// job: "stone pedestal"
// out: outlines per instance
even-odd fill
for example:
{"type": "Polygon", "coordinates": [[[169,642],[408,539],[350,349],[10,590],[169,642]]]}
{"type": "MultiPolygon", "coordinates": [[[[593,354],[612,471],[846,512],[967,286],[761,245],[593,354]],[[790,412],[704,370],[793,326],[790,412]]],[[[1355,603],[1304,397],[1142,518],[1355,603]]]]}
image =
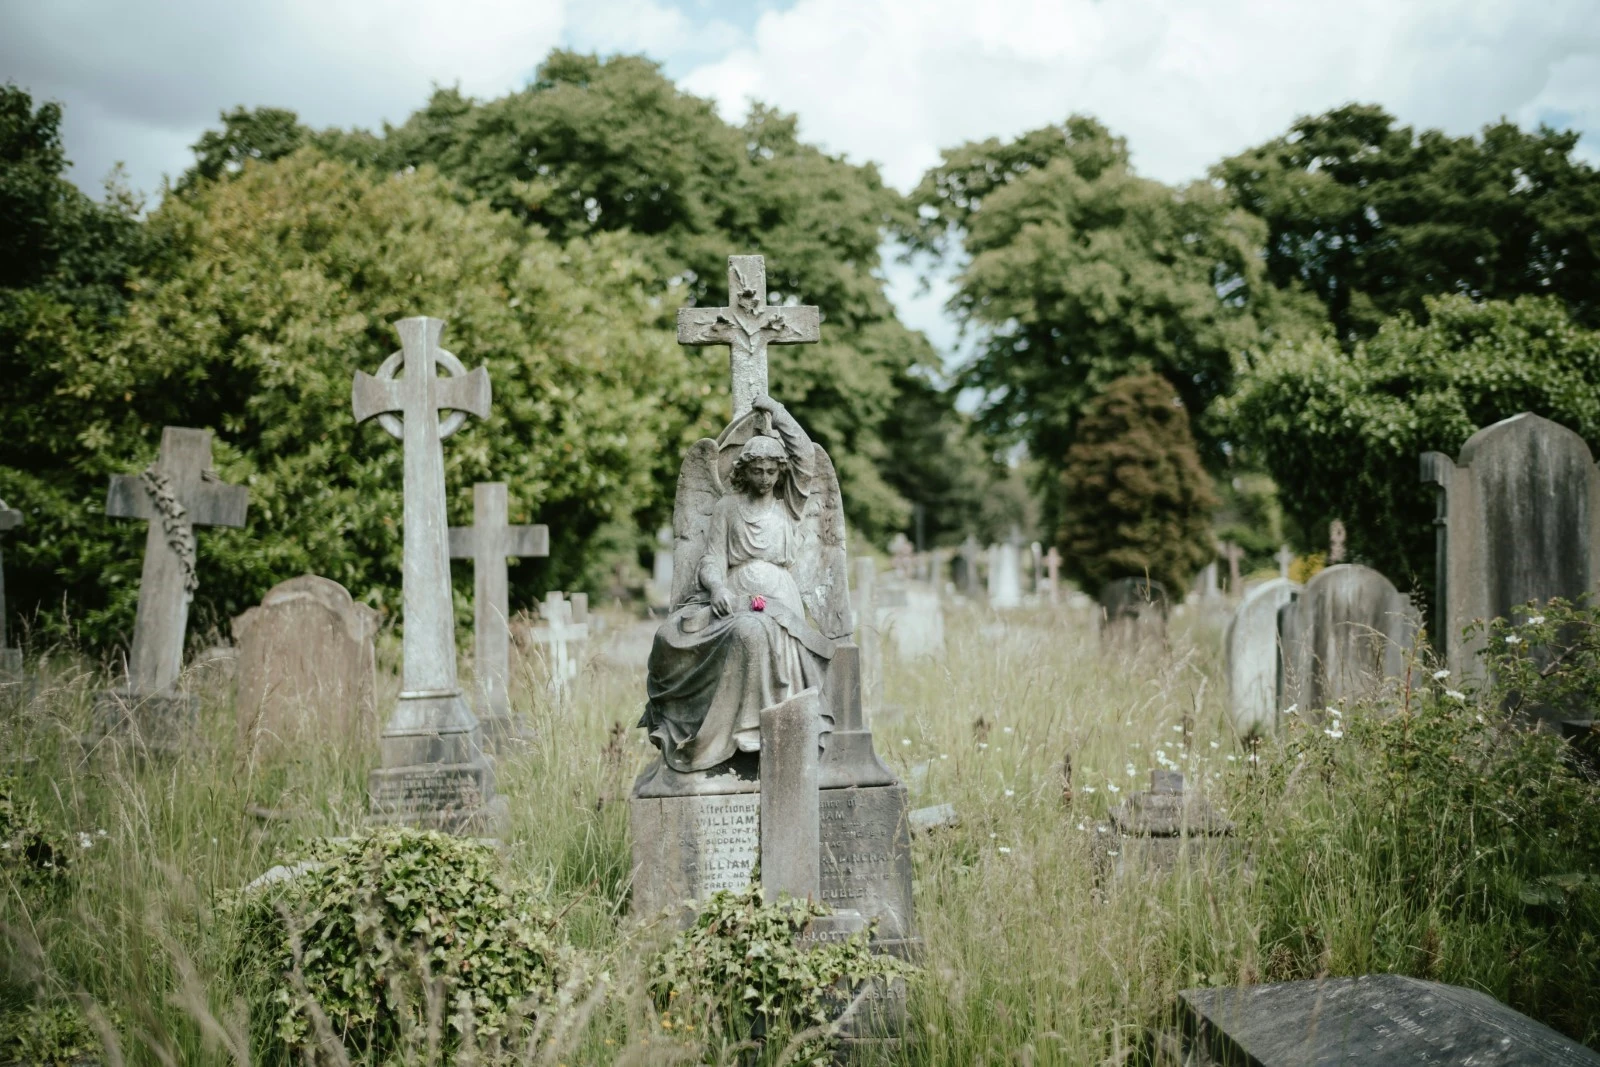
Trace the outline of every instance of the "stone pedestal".
{"type": "Polygon", "coordinates": [[[198,729],[199,702],[197,696],[177,691],[160,694],[140,694],[125,688],[98,691],[95,695],[91,734],[83,740],[88,747],[109,743],[129,744],[145,755],[174,756],[185,747],[198,729]]]}
{"type": "Polygon", "coordinates": [[[377,824],[401,824],[456,833],[499,833],[506,816],[506,799],[495,795],[494,767],[483,751],[479,732],[461,694],[450,696],[400,699],[403,705],[428,704],[426,708],[407,707],[408,716],[398,710],[394,719],[411,718],[421,721],[410,729],[397,726],[394,720],[381,737],[382,766],[372,771],[369,778],[370,821],[377,824]],[[426,726],[428,721],[453,721],[467,728],[447,730],[426,726]]]}
{"type": "Polygon", "coordinates": [[[1110,819],[1117,833],[1098,858],[1103,873],[1108,869],[1116,876],[1165,873],[1176,869],[1186,851],[1192,865],[1211,864],[1221,866],[1234,856],[1233,824],[1201,795],[1185,792],[1183,775],[1177,771],[1152,770],[1150,792],[1135,793],[1111,812],[1110,819]]]}

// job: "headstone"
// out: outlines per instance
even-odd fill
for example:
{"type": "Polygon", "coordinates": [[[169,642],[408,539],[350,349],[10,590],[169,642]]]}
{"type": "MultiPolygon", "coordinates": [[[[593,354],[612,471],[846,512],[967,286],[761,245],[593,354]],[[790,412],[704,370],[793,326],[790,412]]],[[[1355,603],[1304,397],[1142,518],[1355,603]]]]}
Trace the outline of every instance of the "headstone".
{"type": "Polygon", "coordinates": [[[1227,561],[1229,569],[1228,590],[1229,596],[1236,598],[1241,595],[1242,587],[1240,564],[1244,556],[1244,550],[1234,542],[1224,542],[1219,547],[1219,555],[1227,561]]]}
{"type": "Polygon", "coordinates": [[[1044,563],[1046,579],[1046,591],[1049,598],[1052,603],[1058,599],[1060,584],[1060,567],[1063,560],[1056,547],[1052,545],[1044,556],[1044,563]]]}
{"type": "Polygon", "coordinates": [[[479,483],[474,486],[474,526],[449,528],[450,557],[474,560],[474,668],[477,685],[478,717],[484,741],[492,747],[529,734],[515,719],[510,706],[510,638],[507,557],[548,557],[548,528],[543,525],[509,525],[508,520],[508,496],[506,483],[479,483]]]}
{"type": "Polygon", "coordinates": [[[1020,583],[1020,552],[1017,540],[1013,539],[991,546],[989,553],[989,568],[988,585],[989,605],[992,609],[1005,610],[1020,607],[1022,602],[1020,583]]]}
{"type": "Polygon", "coordinates": [[[1287,579],[1280,578],[1263,583],[1248,592],[1233,613],[1225,635],[1225,655],[1230,697],[1230,710],[1235,729],[1242,738],[1270,734],[1276,728],[1279,709],[1279,686],[1283,662],[1278,626],[1279,612],[1304,587],[1287,579]]]}
{"type": "Polygon", "coordinates": [[[1407,655],[1414,647],[1420,621],[1412,605],[1381,573],[1359,564],[1339,564],[1319,572],[1279,611],[1279,630],[1284,659],[1279,708],[1297,707],[1311,713],[1342,700],[1355,700],[1371,694],[1387,680],[1403,676],[1407,655]]]}
{"type": "Polygon", "coordinates": [[[1233,823],[1201,795],[1185,789],[1184,775],[1177,771],[1156,769],[1151,772],[1149,792],[1133,792],[1109,814],[1116,836],[1114,850],[1108,848],[1101,857],[1118,877],[1131,871],[1146,874],[1176,869],[1186,852],[1192,864],[1219,864],[1231,856],[1233,823]]]}
{"type": "Polygon", "coordinates": [[[911,540],[902,532],[897,532],[891,540],[889,548],[893,569],[903,580],[913,577],[914,559],[914,550],[911,540]]]}
{"type": "Polygon", "coordinates": [[[1195,1062],[1280,1067],[1380,1067],[1415,1064],[1448,1064],[1478,1067],[1598,1067],[1600,1055],[1478,991],[1392,974],[1380,974],[1249,986],[1183,990],[1179,995],[1179,1023],[1195,1062]]]}
{"type": "Polygon", "coordinates": [[[1195,592],[1202,602],[1212,602],[1221,598],[1221,592],[1218,574],[1218,562],[1214,560],[1205,565],[1198,574],[1195,581],[1195,592]]]}
{"type": "Polygon", "coordinates": [[[821,737],[820,697],[817,689],[808,689],[781,703],[760,710],[761,745],[759,759],[761,812],[759,845],[762,887],[769,900],[785,894],[798,899],[819,900],[821,891],[819,754],[821,737]]]}
{"type": "Polygon", "coordinates": [[[1101,634],[1103,639],[1114,641],[1166,640],[1166,622],[1170,607],[1167,591],[1161,582],[1145,578],[1124,578],[1105,583],[1099,594],[1101,634]]]}
{"type": "Polygon", "coordinates": [[[1286,543],[1281,546],[1274,558],[1278,564],[1280,578],[1286,579],[1290,578],[1290,568],[1295,557],[1293,552],[1286,543]]]}
{"type": "Polygon", "coordinates": [[[1329,529],[1329,549],[1327,561],[1330,565],[1343,562],[1346,556],[1347,546],[1347,533],[1345,523],[1340,519],[1335,519],[1330,522],[1329,529]]]}
{"type": "Polygon", "coordinates": [[[945,630],[943,607],[937,591],[921,583],[906,583],[891,596],[887,590],[878,611],[879,630],[893,645],[898,661],[911,662],[939,655],[944,650],[945,630]]]}
{"type": "Polygon", "coordinates": [[[211,467],[211,431],[166,426],[156,461],[140,474],[112,476],[105,510],[109,517],[143,519],[149,524],[126,687],[96,695],[97,731],[105,735],[130,726],[146,749],[169,751],[179,745],[192,726],[196,710],[195,701],[177,691],[186,635],[189,605],[198,586],[195,525],[244,526],[248,500],[246,488],[222,483],[211,467]]]}
{"type": "Polygon", "coordinates": [[[853,594],[856,619],[855,641],[860,650],[863,702],[868,709],[876,710],[882,707],[883,695],[883,669],[881,637],[878,622],[878,610],[876,602],[876,562],[870,557],[862,556],[855,559],[853,594]]]}
{"type": "MultiPolygon", "coordinates": [[[[1422,479],[1438,488],[1436,528],[1438,581],[1435,597],[1435,635],[1453,672],[1465,677],[1481,677],[1479,654],[1487,635],[1481,632],[1468,641],[1462,631],[1471,621],[1513,617],[1528,600],[1574,599],[1600,591],[1600,470],[1584,440],[1571,429],[1526,412],[1480,430],[1465,443],[1457,460],[1436,451],[1422,456],[1422,479]]],[[[1556,708],[1534,713],[1547,720],[1561,713],[1556,708]]]]}
{"type": "MultiPolygon", "coordinates": [[[[7,637],[7,624],[3,558],[0,558],[0,677],[17,675],[22,668],[22,654],[20,649],[11,647],[7,637]]],[[[7,507],[4,501],[0,501],[0,533],[8,532],[24,524],[22,511],[7,507]]]]}
{"type": "Polygon", "coordinates": [[[585,622],[576,621],[574,604],[559,591],[547,592],[540,606],[541,622],[526,631],[528,643],[540,647],[547,693],[552,700],[559,703],[571,696],[572,688],[580,673],[580,658],[577,647],[589,637],[587,617],[587,595],[583,593],[585,622]]]}
{"type": "Polygon", "coordinates": [[[664,526],[657,531],[656,544],[653,560],[650,600],[653,606],[665,607],[670,602],[673,584],[673,534],[671,526],[664,526]]]}
{"type": "Polygon", "coordinates": [[[958,591],[966,597],[976,599],[981,586],[980,582],[979,563],[983,551],[975,536],[969,535],[957,551],[955,582],[958,591]]]}
{"type": "Polygon", "coordinates": [[[233,620],[232,631],[237,650],[237,715],[241,737],[248,749],[263,743],[284,744],[321,738],[356,740],[376,734],[375,659],[374,640],[378,627],[378,612],[354,601],[343,585],[319,576],[305,575],[278,584],[255,606],[233,620]]]}
{"type": "Polygon", "coordinates": [[[494,827],[503,817],[505,799],[495,795],[494,768],[483,752],[480,726],[458,683],[442,442],[463,424],[469,413],[485,419],[490,411],[491,385],[482,366],[468,373],[458,358],[438,345],[445,322],[436,318],[413,317],[395,323],[403,346],[384,361],[375,377],[358,371],[352,386],[352,406],[357,424],[374,419],[403,446],[402,587],[403,611],[401,692],[380,737],[381,767],[372,771],[369,783],[373,820],[468,833],[494,827]]]}

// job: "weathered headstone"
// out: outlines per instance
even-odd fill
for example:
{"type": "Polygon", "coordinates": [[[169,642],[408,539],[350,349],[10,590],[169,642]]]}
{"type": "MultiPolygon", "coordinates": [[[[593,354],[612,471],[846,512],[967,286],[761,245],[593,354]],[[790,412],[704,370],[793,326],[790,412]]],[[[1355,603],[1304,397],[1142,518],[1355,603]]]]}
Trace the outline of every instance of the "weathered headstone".
{"type": "Polygon", "coordinates": [[[170,750],[181,743],[197,711],[193,699],[177,691],[191,601],[197,585],[195,525],[244,526],[249,494],[245,488],[222,483],[211,467],[211,431],[166,426],[156,461],[140,474],[112,476],[105,512],[109,517],[143,519],[149,524],[126,687],[97,694],[97,730],[104,735],[130,726],[147,749],[170,750]]]}
{"type": "Polygon", "coordinates": [[[1242,586],[1240,565],[1244,555],[1244,551],[1238,544],[1231,542],[1225,542],[1218,546],[1219,555],[1227,561],[1229,569],[1228,585],[1227,590],[1229,596],[1236,598],[1240,596],[1242,591],[1242,586]]]}
{"type": "Polygon", "coordinates": [[[855,641],[860,651],[863,697],[864,702],[869,709],[881,709],[883,697],[883,654],[876,599],[876,562],[870,557],[862,556],[855,560],[853,595],[856,622],[855,641]]]}
{"type": "Polygon", "coordinates": [[[1133,792],[1109,814],[1116,836],[1101,857],[1118,877],[1129,872],[1150,873],[1175,870],[1187,851],[1191,864],[1218,864],[1231,855],[1233,824],[1203,796],[1185,789],[1184,776],[1176,770],[1151,770],[1149,792],[1133,792]]]}
{"type": "Polygon", "coordinates": [[[913,578],[915,550],[909,538],[902,532],[897,532],[890,541],[889,549],[893,570],[903,579],[913,578]]]}
{"type": "Polygon", "coordinates": [[[1226,668],[1229,686],[1231,717],[1238,735],[1245,737],[1266,735],[1275,729],[1280,708],[1279,689],[1283,660],[1279,631],[1279,612],[1303,587],[1297,583],[1281,578],[1263,583],[1250,591],[1234,611],[1225,635],[1226,668]]]}
{"type": "Polygon", "coordinates": [[[673,585],[673,534],[671,526],[664,526],[657,531],[656,546],[653,557],[652,576],[650,590],[650,602],[652,606],[664,607],[670,602],[673,585]]]}
{"type": "Polygon", "coordinates": [[[416,316],[395,323],[403,347],[385,360],[374,377],[357,371],[352,388],[352,405],[357,424],[374,419],[403,445],[402,683],[400,695],[380,737],[381,767],[372,771],[369,786],[374,820],[464,832],[496,825],[505,811],[505,798],[495,796],[494,768],[484,754],[479,724],[458,684],[442,440],[460,428],[469,413],[485,419],[490,411],[491,389],[488,373],[481,366],[468,373],[458,358],[439,346],[444,321],[416,316]]]}
{"type": "Polygon", "coordinates": [[[1329,549],[1327,561],[1330,565],[1343,562],[1347,552],[1347,531],[1344,522],[1340,519],[1333,519],[1329,525],[1329,549]]]}
{"type": "Polygon", "coordinates": [[[1020,571],[1020,551],[1017,539],[1013,538],[990,547],[989,558],[988,593],[989,605],[992,609],[1003,610],[1020,607],[1022,603],[1020,571]]]}
{"type": "Polygon", "coordinates": [[[1281,546],[1274,558],[1278,564],[1280,578],[1286,579],[1290,577],[1290,569],[1295,557],[1293,552],[1286,543],[1281,546]]]}
{"type": "Polygon", "coordinates": [[[1279,610],[1279,630],[1284,660],[1280,705],[1313,712],[1346,699],[1359,699],[1373,692],[1386,681],[1404,675],[1407,656],[1414,647],[1420,619],[1409,601],[1381,573],[1359,564],[1340,564],[1319,572],[1279,610]]]}
{"type": "Polygon", "coordinates": [[[232,631],[237,650],[237,716],[242,739],[248,748],[262,743],[285,744],[318,738],[354,740],[376,734],[375,659],[374,639],[378,628],[378,612],[354,601],[343,585],[319,576],[305,575],[278,584],[253,608],[233,620],[232,631]]]}
{"type": "Polygon", "coordinates": [[[975,536],[969,535],[963,542],[956,555],[955,584],[958,591],[966,597],[975,599],[981,587],[979,564],[984,552],[975,536]]]}
{"type": "MultiPolygon", "coordinates": [[[[3,557],[0,557],[0,676],[14,675],[20,672],[22,664],[22,654],[20,649],[11,647],[8,641],[3,557]]],[[[8,507],[4,501],[0,501],[0,533],[8,532],[24,524],[22,512],[8,507]]]]}
{"type": "Polygon", "coordinates": [[[1043,561],[1045,570],[1046,590],[1049,600],[1053,603],[1059,598],[1060,568],[1063,561],[1056,547],[1052,545],[1045,554],[1043,561]]]}
{"type": "Polygon", "coordinates": [[[1218,574],[1219,570],[1217,561],[1213,560],[1202,567],[1196,577],[1194,589],[1195,593],[1202,602],[1214,602],[1221,598],[1221,592],[1218,574]]]}
{"type": "Polygon", "coordinates": [[[1481,632],[1468,641],[1462,631],[1473,620],[1512,618],[1528,600],[1573,599],[1600,591],[1600,470],[1584,440],[1571,429],[1526,412],[1480,430],[1466,442],[1457,460],[1436,451],[1422,456],[1422,479],[1438,488],[1435,640],[1443,649],[1451,671],[1473,678],[1482,672],[1478,654],[1487,635],[1481,632]]]}
{"type": "Polygon", "coordinates": [[[580,671],[580,659],[578,648],[589,636],[587,617],[587,595],[583,593],[584,621],[576,620],[575,604],[559,591],[549,591],[539,606],[540,622],[525,631],[527,643],[539,647],[543,665],[543,674],[548,696],[558,703],[568,699],[580,671]]]}
{"type": "Polygon", "coordinates": [[[543,525],[509,525],[506,483],[479,483],[474,486],[474,526],[449,529],[450,557],[474,560],[474,668],[477,685],[479,723],[484,741],[493,747],[528,733],[513,717],[510,702],[510,641],[507,557],[544,557],[548,555],[548,528],[543,525]]]}
{"type": "Polygon", "coordinates": [[[1164,584],[1151,579],[1130,577],[1111,581],[1102,586],[1099,596],[1101,634],[1103,639],[1114,641],[1166,640],[1166,621],[1171,606],[1164,584]]]}
{"type": "Polygon", "coordinates": [[[1598,1067],[1600,1055],[1481,992],[1390,973],[1249,986],[1183,990],[1179,995],[1179,1022],[1191,1062],[1249,1065],[1253,1067],[1389,1067],[1414,1064],[1469,1065],[1473,1067],[1598,1067]]]}
{"type": "Polygon", "coordinates": [[[786,701],[761,710],[759,766],[761,810],[759,846],[762,888],[770,900],[783,893],[798,899],[819,900],[821,896],[821,830],[819,764],[821,734],[820,696],[816,689],[807,689],[786,701]]]}

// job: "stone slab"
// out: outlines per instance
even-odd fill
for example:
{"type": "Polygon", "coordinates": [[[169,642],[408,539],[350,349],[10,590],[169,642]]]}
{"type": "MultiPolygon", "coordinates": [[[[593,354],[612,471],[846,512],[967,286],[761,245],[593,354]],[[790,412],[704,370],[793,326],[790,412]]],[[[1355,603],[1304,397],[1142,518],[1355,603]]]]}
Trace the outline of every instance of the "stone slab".
{"type": "Polygon", "coordinates": [[[371,809],[369,821],[376,824],[399,824],[456,833],[472,831],[497,832],[504,820],[506,799],[494,796],[494,768],[485,760],[470,763],[450,764],[427,764],[373,769],[369,778],[371,809]]]}
{"type": "Polygon", "coordinates": [[[1477,1067],[1600,1067],[1600,1053],[1589,1050],[1481,992],[1397,975],[1372,975],[1232,988],[1192,989],[1179,993],[1179,1018],[1191,1045],[1222,1065],[1242,1067],[1396,1067],[1413,1064],[1456,1064],[1477,1067]]]}

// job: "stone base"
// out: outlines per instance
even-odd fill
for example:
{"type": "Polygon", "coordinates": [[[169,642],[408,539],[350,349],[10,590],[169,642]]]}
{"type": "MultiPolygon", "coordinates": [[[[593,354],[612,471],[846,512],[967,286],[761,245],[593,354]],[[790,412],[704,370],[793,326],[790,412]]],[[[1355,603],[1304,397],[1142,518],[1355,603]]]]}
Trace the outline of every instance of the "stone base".
{"type": "Polygon", "coordinates": [[[493,765],[481,756],[473,762],[449,764],[437,763],[374,769],[368,781],[371,804],[370,823],[382,825],[403,825],[452,833],[479,833],[493,836],[503,832],[508,813],[506,799],[496,795],[493,765]]]}
{"type": "Polygon", "coordinates": [[[100,690],[95,694],[91,733],[81,741],[87,747],[97,747],[107,743],[132,745],[139,753],[160,756],[175,756],[195,735],[198,728],[199,702],[197,697],[186,693],[141,694],[125,689],[100,690]]]}
{"type": "Polygon", "coordinates": [[[483,746],[489,753],[502,754],[515,750],[517,746],[531,743],[537,739],[537,733],[522,715],[512,713],[501,715],[480,715],[479,722],[483,746]]]}
{"type": "Polygon", "coordinates": [[[1143,837],[1100,837],[1096,844],[1096,857],[1098,872],[1102,880],[1109,876],[1114,879],[1120,879],[1127,875],[1145,876],[1172,872],[1178,869],[1185,854],[1189,865],[1194,868],[1205,866],[1219,873],[1236,863],[1239,851],[1232,836],[1176,835],[1143,837]]]}

